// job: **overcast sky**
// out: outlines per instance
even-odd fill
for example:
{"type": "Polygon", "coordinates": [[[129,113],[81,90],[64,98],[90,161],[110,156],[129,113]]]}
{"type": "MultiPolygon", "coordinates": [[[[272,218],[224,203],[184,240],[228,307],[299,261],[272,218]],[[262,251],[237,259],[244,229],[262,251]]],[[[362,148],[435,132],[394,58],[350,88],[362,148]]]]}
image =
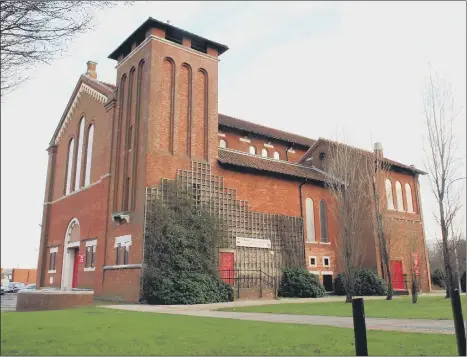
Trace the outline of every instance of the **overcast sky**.
{"type": "MultiPolygon", "coordinates": [[[[122,5],[96,14],[95,29],[75,39],[66,55],[49,66],[38,67],[32,74],[32,79],[7,97],[1,107],[1,266],[9,268],[36,268],[37,262],[48,155],[45,151],[79,77],[85,71],[87,60],[97,61],[98,79],[115,84],[115,61],[107,59],[108,55],[150,16],[223,44],[231,48],[219,58],[219,112],[268,126],[314,138],[323,137],[335,139],[344,132],[347,143],[368,149],[377,141],[383,143],[385,157],[424,168],[423,140],[424,126],[422,91],[430,66],[451,80],[460,113],[456,126],[457,139],[465,173],[466,90],[466,2],[444,2],[238,2],[137,2],[128,8],[122,5]]],[[[435,205],[427,178],[421,178],[422,201],[427,239],[432,240],[439,232],[434,219],[435,205]]],[[[465,195],[461,217],[465,226],[465,195]]]]}

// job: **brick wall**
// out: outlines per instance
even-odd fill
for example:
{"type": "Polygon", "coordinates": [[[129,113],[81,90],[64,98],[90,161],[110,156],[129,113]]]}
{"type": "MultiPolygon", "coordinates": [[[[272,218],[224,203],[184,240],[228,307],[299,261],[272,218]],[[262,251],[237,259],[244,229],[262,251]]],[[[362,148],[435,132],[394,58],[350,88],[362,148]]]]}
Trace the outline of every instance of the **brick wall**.
{"type": "Polygon", "coordinates": [[[258,155],[262,155],[262,149],[266,149],[268,153],[268,157],[273,158],[274,152],[278,152],[281,160],[293,162],[298,162],[300,158],[304,155],[308,148],[294,147],[292,151],[286,152],[289,147],[287,142],[274,139],[270,139],[249,133],[248,134],[248,139],[250,142],[245,142],[245,133],[232,128],[222,127],[218,130],[221,135],[219,135],[218,142],[222,139],[226,141],[228,148],[249,153],[249,146],[254,146],[258,155]],[[274,147],[266,146],[268,143],[274,147]]]}

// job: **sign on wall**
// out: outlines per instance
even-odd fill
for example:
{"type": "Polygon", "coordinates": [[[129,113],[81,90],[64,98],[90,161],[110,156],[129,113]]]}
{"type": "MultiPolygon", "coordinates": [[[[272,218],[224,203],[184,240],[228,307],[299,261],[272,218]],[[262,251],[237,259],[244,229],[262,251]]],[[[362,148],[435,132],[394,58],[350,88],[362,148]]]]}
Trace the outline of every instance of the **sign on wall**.
{"type": "Polygon", "coordinates": [[[237,237],[236,240],[236,246],[239,247],[244,247],[263,248],[270,249],[271,247],[271,240],[269,239],[257,239],[251,238],[237,237]]]}
{"type": "Polygon", "coordinates": [[[85,262],[85,254],[79,254],[79,263],[81,264],[85,262]]]}

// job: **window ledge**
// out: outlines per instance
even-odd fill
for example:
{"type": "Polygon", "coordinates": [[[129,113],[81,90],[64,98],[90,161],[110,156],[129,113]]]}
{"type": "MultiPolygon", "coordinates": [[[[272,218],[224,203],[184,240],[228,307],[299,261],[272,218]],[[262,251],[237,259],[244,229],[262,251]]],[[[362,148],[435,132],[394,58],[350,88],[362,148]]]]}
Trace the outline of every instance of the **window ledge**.
{"type": "Polygon", "coordinates": [[[308,241],[305,243],[310,244],[318,244],[318,242],[316,241],[310,241],[312,242],[308,241]]]}
{"type": "Polygon", "coordinates": [[[86,272],[91,271],[95,271],[95,267],[85,267],[84,270],[86,272]]]}
{"type": "Polygon", "coordinates": [[[53,274],[51,273],[56,273],[56,270],[48,270],[48,273],[53,274]]]}
{"type": "Polygon", "coordinates": [[[330,244],[332,243],[330,242],[319,242],[319,244],[331,245],[330,244]]]}
{"type": "Polygon", "coordinates": [[[127,269],[140,269],[142,266],[142,264],[129,264],[125,265],[115,265],[105,266],[104,265],[103,270],[110,270],[127,269]]]}

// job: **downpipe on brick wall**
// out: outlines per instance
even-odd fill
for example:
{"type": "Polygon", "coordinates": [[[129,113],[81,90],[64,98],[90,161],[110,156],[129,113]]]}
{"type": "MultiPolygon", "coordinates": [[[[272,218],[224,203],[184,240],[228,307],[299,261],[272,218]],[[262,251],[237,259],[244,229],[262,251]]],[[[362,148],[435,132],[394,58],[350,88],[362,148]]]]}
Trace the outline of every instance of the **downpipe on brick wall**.
{"type": "Polygon", "coordinates": [[[305,269],[306,267],[306,258],[305,239],[305,227],[303,214],[302,195],[302,188],[305,183],[309,180],[305,179],[305,181],[300,184],[299,187],[299,193],[300,211],[300,215],[302,219],[302,236],[304,247],[304,252],[303,250],[304,255],[305,269]]]}

